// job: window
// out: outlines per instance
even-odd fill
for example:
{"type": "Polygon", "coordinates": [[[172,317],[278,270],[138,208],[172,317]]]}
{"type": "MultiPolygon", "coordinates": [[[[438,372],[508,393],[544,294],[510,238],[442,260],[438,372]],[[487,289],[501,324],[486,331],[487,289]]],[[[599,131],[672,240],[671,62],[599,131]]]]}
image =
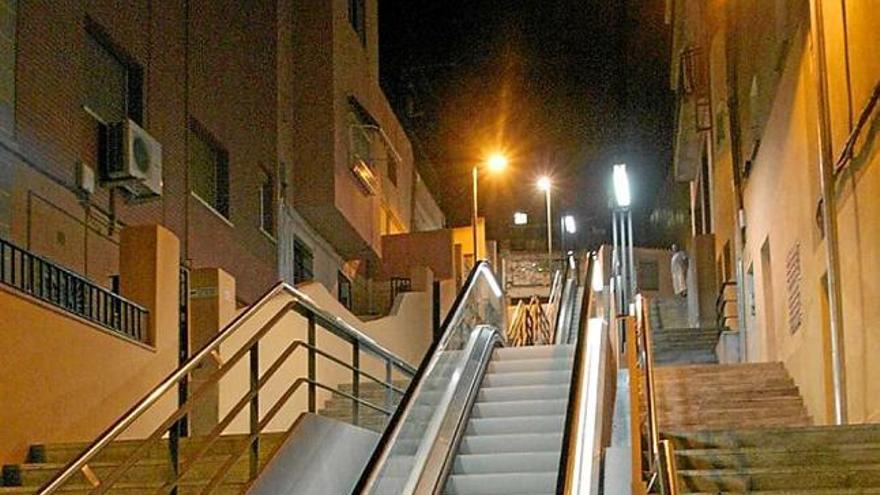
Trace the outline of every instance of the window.
{"type": "Polygon", "coordinates": [[[114,48],[107,36],[103,34],[101,28],[89,22],[86,39],[86,66],[85,105],[104,124],[122,121],[127,117],[139,124],[143,125],[143,70],[137,63],[114,48]]]}
{"type": "Polygon", "coordinates": [[[294,243],[294,283],[299,283],[313,280],[314,276],[313,271],[313,254],[310,248],[299,238],[295,238],[294,243]]]}
{"type": "Polygon", "coordinates": [[[337,275],[338,281],[338,301],[345,307],[351,311],[353,305],[352,294],[352,283],[340,270],[337,275]]]}
{"type": "Polygon", "coordinates": [[[398,169],[398,165],[397,160],[393,153],[389,152],[386,152],[387,160],[387,173],[390,181],[396,186],[398,179],[397,173],[398,169]]]}
{"type": "Polygon", "coordinates": [[[14,120],[16,95],[15,84],[16,50],[16,26],[17,0],[0,0],[0,131],[11,135],[14,131],[14,120]]]}
{"type": "Polygon", "coordinates": [[[198,123],[193,122],[189,130],[188,163],[192,192],[223,217],[229,218],[229,193],[228,154],[198,123]]]}
{"type": "Polygon", "coordinates": [[[263,175],[260,187],[260,209],[261,217],[260,225],[262,230],[271,236],[275,237],[275,208],[274,204],[275,194],[275,189],[274,178],[264,170],[261,175],[263,175]]]}
{"type": "Polygon", "coordinates": [[[366,45],[366,11],[365,0],[348,0],[348,18],[351,25],[359,37],[362,44],[366,45]]]}

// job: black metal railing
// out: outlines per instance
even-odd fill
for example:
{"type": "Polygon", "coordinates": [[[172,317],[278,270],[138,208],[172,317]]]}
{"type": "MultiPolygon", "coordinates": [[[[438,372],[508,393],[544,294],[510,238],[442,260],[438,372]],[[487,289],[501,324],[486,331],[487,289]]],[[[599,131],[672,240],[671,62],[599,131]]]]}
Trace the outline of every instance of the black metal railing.
{"type": "Polygon", "coordinates": [[[0,283],[15,289],[113,331],[140,342],[147,342],[147,326],[148,310],[116,294],[77,274],[0,238],[0,283]]]}
{"type": "Polygon", "coordinates": [[[413,291],[412,290],[412,282],[410,278],[392,277],[390,280],[390,305],[393,306],[394,302],[399,294],[413,291]]]}

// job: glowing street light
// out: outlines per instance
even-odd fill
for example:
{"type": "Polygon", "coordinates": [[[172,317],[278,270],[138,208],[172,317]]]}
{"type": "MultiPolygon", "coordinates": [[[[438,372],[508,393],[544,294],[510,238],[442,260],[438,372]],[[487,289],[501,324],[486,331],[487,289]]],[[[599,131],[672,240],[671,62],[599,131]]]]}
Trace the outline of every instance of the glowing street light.
{"type": "Polygon", "coordinates": [[[571,234],[575,234],[577,230],[576,225],[575,219],[573,215],[565,215],[563,218],[563,223],[566,233],[571,234]]]}
{"type": "MultiPolygon", "coordinates": [[[[476,263],[479,259],[478,230],[477,232],[478,209],[478,177],[480,164],[475,164],[472,169],[473,187],[472,222],[473,247],[474,253],[474,262],[476,263]]],[[[485,163],[490,172],[496,173],[500,172],[506,168],[509,160],[501,153],[494,153],[488,157],[485,163]]]]}
{"type": "Polygon", "coordinates": [[[618,207],[623,208],[629,207],[631,203],[631,195],[629,182],[625,164],[616,164],[613,168],[613,181],[616,200],[618,207]]]}

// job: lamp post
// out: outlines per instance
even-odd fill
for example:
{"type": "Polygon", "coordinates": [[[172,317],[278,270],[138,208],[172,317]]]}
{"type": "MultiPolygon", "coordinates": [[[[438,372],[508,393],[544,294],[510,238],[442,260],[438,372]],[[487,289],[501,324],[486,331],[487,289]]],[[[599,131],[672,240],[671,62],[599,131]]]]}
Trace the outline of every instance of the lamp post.
{"type": "Polygon", "coordinates": [[[553,262],[552,257],[552,224],[551,201],[551,196],[552,182],[550,178],[546,176],[542,176],[537,183],[538,189],[545,192],[547,221],[547,242],[548,264],[548,270],[552,269],[553,262]]]}
{"type": "MultiPolygon", "coordinates": [[[[478,228],[477,229],[478,217],[478,190],[479,164],[475,164],[472,169],[472,230],[474,258],[474,265],[479,259],[478,228]]],[[[498,172],[506,168],[508,161],[506,157],[499,153],[495,153],[488,158],[486,165],[491,172],[498,172]]]]}
{"type": "Polygon", "coordinates": [[[618,302],[620,311],[629,312],[629,306],[636,290],[636,277],[635,273],[632,235],[631,200],[631,192],[625,164],[616,164],[613,168],[613,181],[616,205],[613,209],[613,237],[614,243],[613,262],[613,270],[619,294],[618,302]]]}

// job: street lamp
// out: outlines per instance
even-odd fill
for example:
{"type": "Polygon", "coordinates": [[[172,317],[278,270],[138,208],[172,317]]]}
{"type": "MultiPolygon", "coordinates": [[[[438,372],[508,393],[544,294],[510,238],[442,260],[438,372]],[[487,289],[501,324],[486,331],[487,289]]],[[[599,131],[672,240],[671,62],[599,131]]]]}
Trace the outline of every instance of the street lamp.
{"type": "Polygon", "coordinates": [[[566,233],[570,236],[574,235],[577,231],[576,222],[574,216],[570,214],[567,214],[562,216],[560,220],[561,230],[561,250],[565,253],[567,252],[566,237],[566,233]]]}
{"type": "MultiPolygon", "coordinates": [[[[473,187],[472,222],[473,247],[474,255],[474,265],[479,259],[478,230],[477,228],[478,212],[478,177],[480,164],[475,164],[472,169],[473,187]]],[[[507,167],[508,161],[506,157],[499,153],[493,153],[486,161],[486,165],[490,172],[496,173],[502,171],[507,167]]]]}
{"type": "Polygon", "coordinates": [[[537,182],[537,188],[545,193],[546,202],[547,224],[547,239],[548,261],[548,271],[552,268],[553,261],[552,260],[552,232],[551,199],[552,180],[547,176],[541,176],[537,182]]]}
{"type": "Polygon", "coordinates": [[[613,262],[614,274],[618,281],[616,285],[620,288],[619,309],[625,311],[629,311],[629,306],[637,288],[634,261],[631,212],[630,208],[632,200],[630,186],[625,164],[616,164],[613,168],[613,182],[616,206],[613,210],[613,229],[614,251],[613,262]]]}

